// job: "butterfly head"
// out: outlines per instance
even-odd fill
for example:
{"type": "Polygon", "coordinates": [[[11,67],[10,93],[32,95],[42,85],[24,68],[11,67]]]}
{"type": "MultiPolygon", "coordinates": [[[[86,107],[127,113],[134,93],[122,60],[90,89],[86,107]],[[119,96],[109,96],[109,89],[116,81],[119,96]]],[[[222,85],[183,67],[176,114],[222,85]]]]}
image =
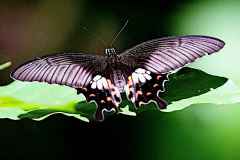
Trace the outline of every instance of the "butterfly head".
{"type": "Polygon", "coordinates": [[[105,49],[105,54],[109,57],[115,56],[116,54],[116,52],[114,48],[109,48],[105,49]]]}

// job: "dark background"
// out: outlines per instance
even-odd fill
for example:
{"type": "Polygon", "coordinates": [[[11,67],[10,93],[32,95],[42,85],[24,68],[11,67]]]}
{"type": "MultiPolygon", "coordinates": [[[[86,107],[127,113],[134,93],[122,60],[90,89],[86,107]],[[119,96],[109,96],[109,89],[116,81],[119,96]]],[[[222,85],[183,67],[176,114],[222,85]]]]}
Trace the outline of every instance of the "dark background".
{"type": "MultiPolygon", "coordinates": [[[[52,0],[48,1],[26,1],[17,1],[7,2],[1,1],[1,9],[0,42],[1,40],[0,49],[1,53],[0,57],[2,62],[9,60],[13,62],[12,68],[31,58],[38,56],[59,52],[81,52],[103,54],[105,48],[109,46],[114,34],[119,31],[126,21],[129,20],[128,25],[114,45],[119,52],[141,42],[154,38],[172,35],[171,31],[174,26],[171,21],[177,12],[181,7],[191,2],[188,1],[169,1],[165,0],[155,1],[94,1],[75,0],[65,1],[64,0],[56,1],[52,0]],[[104,46],[99,39],[104,40],[107,46],[104,46]],[[87,28],[87,31],[82,28],[87,28]]],[[[7,75],[11,69],[5,71],[4,76],[1,76],[1,83],[6,84],[10,80],[7,75]]]]}
{"type": "MultiPolygon", "coordinates": [[[[227,106],[232,110],[221,110],[215,105],[195,105],[184,110],[168,113],[164,113],[153,111],[144,112],[135,117],[119,115],[110,117],[102,123],[87,123],[61,115],[51,116],[39,122],[27,119],[15,121],[6,119],[0,120],[0,159],[108,159],[190,159],[240,159],[239,148],[240,141],[239,136],[240,128],[235,117],[239,117],[239,110],[233,106],[227,106]]],[[[146,40],[159,37],[178,34],[179,23],[195,12],[190,5],[207,5],[207,1],[174,0],[138,1],[68,0],[38,0],[6,1],[2,0],[0,4],[0,63],[10,61],[14,64],[9,68],[1,72],[0,79],[0,85],[10,84],[9,72],[16,66],[34,57],[59,52],[83,52],[100,54],[104,53],[105,46],[97,39],[103,39],[109,45],[115,33],[120,29],[127,19],[129,20],[128,26],[121,34],[114,46],[120,51],[146,40]],[[186,11],[188,9],[184,17],[179,16],[182,10],[186,11]],[[85,31],[82,27],[87,27],[89,31],[85,31]]],[[[211,1],[211,6],[215,2],[220,2],[223,6],[228,3],[234,3],[228,1],[211,1]]],[[[222,12],[222,10],[213,10],[202,10],[202,13],[211,12],[222,12]]],[[[203,34],[211,34],[211,32],[197,32],[203,34]]],[[[202,27],[194,24],[192,28],[202,27]]],[[[193,34],[188,32],[186,27],[185,34],[193,34]]]]}

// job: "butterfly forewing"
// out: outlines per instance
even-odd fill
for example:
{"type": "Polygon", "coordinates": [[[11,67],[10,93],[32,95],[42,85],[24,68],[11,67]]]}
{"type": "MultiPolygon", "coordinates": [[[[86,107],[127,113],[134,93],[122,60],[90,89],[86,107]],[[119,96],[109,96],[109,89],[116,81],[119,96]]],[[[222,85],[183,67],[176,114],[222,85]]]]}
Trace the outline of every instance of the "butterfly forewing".
{"type": "Polygon", "coordinates": [[[95,73],[100,71],[104,69],[104,64],[105,58],[98,56],[87,55],[76,53],[72,54],[59,54],[47,56],[42,57],[26,63],[22,65],[14,71],[11,75],[14,79],[25,81],[33,81],[46,82],[52,84],[52,83],[66,85],[76,88],[83,87],[89,84],[92,79],[92,77],[95,73]],[[94,68],[97,64],[98,68],[94,68]]]}
{"type": "Polygon", "coordinates": [[[135,66],[139,67],[143,67],[150,71],[154,73],[167,73],[174,70],[184,66],[184,65],[188,64],[201,57],[207,54],[211,54],[218,51],[224,47],[225,43],[221,40],[213,37],[192,35],[194,36],[188,36],[170,37],[151,40],[140,44],[132,48],[127,50],[120,55],[130,62],[129,64],[135,63],[135,66]]]}

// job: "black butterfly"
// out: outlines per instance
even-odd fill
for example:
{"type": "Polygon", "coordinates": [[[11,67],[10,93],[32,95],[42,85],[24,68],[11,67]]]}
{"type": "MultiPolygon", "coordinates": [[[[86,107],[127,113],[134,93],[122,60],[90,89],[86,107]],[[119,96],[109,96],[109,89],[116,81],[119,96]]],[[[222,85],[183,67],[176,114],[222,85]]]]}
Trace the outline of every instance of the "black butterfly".
{"type": "Polygon", "coordinates": [[[75,88],[79,93],[83,93],[87,101],[95,101],[97,108],[96,114],[95,116],[97,120],[104,120],[104,111],[118,111],[118,107],[122,100],[120,94],[125,92],[128,98],[135,106],[137,108],[142,104],[154,101],[160,109],[166,108],[167,104],[165,101],[158,96],[159,92],[164,91],[164,83],[167,79],[167,75],[173,71],[182,67],[207,54],[211,54],[220,50],[226,44],[221,40],[213,37],[192,35],[190,36],[185,36],[161,38],[144,42],[129,49],[119,54],[116,53],[114,48],[105,49],[105,56],[101,56],[78,53],[65,53],[46,56],[27,62],[16,69],[11,75],[13,79],[25,81],[36,81],[66,85],[75,88]]]}

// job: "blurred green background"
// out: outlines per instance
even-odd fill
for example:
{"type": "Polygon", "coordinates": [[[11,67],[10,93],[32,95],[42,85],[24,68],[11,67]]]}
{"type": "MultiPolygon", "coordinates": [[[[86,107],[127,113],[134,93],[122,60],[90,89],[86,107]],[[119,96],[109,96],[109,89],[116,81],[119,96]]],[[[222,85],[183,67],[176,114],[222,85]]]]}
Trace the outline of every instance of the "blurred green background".
{"type": "MultiPolygon", "coordinates": [[[[240,21],[240,2],[236,0],[214,0],[208,1],[198,0],[192,1],[188,0],[128,1],[66,0],[37,0],[33,1],[27,0],[13,1],[1,0],[0,5],[0,64],[7,61],[12,61],[13,66],[0,72],[0,84],[4,85],[10,83],[9,73],[13,68],[29,59],[42,55],[59,52],[81,52],[103,54],[105,46],[97,39],[103,39],[108,45],[111,41],[113,36],[129,18],[129,24],[116,42],[115,47],[120,51],[146,40],[159,37],[173,35],[201,34],[218,37],[226,42],[225,48],[218,54],[203,58],[190,66],[213,74],[230,78],[236,84],[240,85],[240,79],[238,67],[239,53],[240,21]],[[87,27],[89,31],[85,31],[82,27],[87,27]]],[[[62,115],[56,115],[39,122],[32,121],[27,119],[16,121],[6,119],[0,120],[0,159],[69,159],[78,157],[74,159],[86,159],[85,156],[90,159],[97,155],[99,159],[137,159],[141,160],[150,159],[156,160],[195,159],[214,159],[227,160],[240,158],[239,148],[240,144],[240,129],[239,120],[240,110],[238,105],[227,105],[197,104],[183,110],[167,113],[152,111],[143,112],[136,117],[114,116],[101,123],[85,123],[73,118],[66,117],[62,115]]]]}

